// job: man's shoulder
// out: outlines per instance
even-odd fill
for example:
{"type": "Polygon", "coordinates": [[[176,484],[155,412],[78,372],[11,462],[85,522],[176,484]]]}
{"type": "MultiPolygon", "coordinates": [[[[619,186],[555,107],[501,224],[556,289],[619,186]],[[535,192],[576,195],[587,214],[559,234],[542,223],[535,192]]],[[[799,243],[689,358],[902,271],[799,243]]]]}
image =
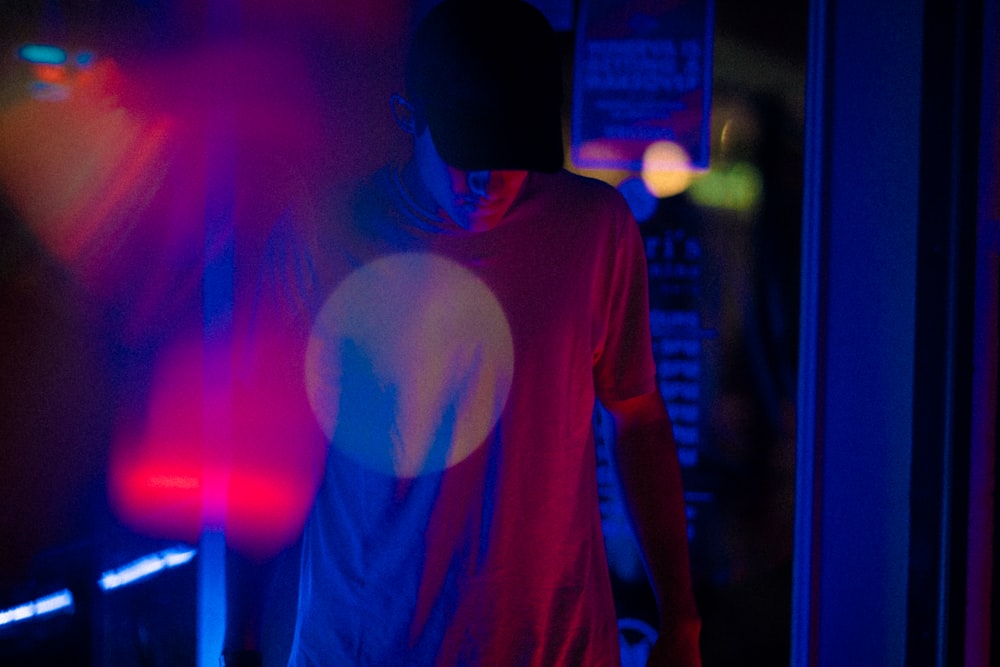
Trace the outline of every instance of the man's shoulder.
{"type": "Polygon", "coordinates": [[[626,200],[616,188],[607,182],[563,169],[551,174],[533,174],[533,195],[550,204],[558,207],[561,212],[578,218],[582,217],[627,221],[631,216],[626,200]]]}
{"type": "Polygon", "coordinates": [[[618,192],[614,187],[605,181],[567,170],[563,169],[550,174],[538,174],[538,176],[553,185],[565,189],[572,190],[598,197],[618,197],[618,192]]]}

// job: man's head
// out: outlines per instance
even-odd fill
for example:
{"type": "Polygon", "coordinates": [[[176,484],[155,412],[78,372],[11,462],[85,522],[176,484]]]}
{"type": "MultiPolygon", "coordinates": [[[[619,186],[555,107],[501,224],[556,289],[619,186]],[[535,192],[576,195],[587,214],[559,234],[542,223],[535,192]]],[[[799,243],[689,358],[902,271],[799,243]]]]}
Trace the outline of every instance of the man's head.
{"type": "Polygon", "coordinates": [[[430,198],[428,203],[432,204],[450,220],[466,230],[474,232],[485,231],[499,226],[519,196],[529,174],[528,170],[484,170],[466,171],[451,166],[442,159],[435,145],[430,132],[425,130],[415,135],[413,165],[421,191],[430,198]]]}
{"type": "Polygon", "coordinates": [[[406,95],[415,108],[418,129],[425,122],[438,153],[449,166],[465,171],[510,170],[556,172],[563,164],[561,122],[562,78],[558,43],[554,32],[541,12],[523,0],[444,0],[428,12],[416,30],[405,68],[406,95]]]}

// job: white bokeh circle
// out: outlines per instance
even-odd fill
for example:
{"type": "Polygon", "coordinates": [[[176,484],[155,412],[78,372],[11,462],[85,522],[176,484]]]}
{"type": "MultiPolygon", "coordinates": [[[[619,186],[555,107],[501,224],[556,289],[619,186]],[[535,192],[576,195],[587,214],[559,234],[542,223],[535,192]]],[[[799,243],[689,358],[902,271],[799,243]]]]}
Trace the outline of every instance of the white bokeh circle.
{"type": "Polygon", "coordinates": [[[310,404],[328,440],[341,451],[365,467],[400,477],[412,477],[441,470],[465,459],[483,443],[501,415],[511,384],[514,360],[513,344],[505,313],[490,289],[474,274],[451,260],[430,253],[400,253],[380,258],[352,272],[326,300],[314,322],[306,352],[306,383],[310,404]]]}

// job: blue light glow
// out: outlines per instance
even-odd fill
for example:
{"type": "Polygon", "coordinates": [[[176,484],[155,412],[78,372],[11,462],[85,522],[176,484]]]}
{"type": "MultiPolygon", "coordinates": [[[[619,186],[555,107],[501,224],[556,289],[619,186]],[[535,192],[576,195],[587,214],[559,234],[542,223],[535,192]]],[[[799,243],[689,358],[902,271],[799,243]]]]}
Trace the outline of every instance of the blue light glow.
{"type": "Polygon", "coordinates": [[[95,54],[90,51],[81,51],[75,55],[75,61],[77,65],[82,68],[86,68],[92,65],[95,60],[95,54]]]}
{"type": "Polygon", "coordinates": [[[621,618],[619,622],[619,638],[622,667],[642,667],[646,665],[653,645],[657,639],[658,633],[654,628],[642,620],[634,618],[621,618]]]}
{"type": "Polygon", "coordinates": [[[67,59],[67,55],[65,50],[56,46],[39,44],[25,44],[18,49],[18,54],[19,58],[25,61],[37,64],[57,65],[61,65],[65,63],[67,59]]]}
{"type": "Polygon", "coordinates": [[[213,667],[218,664],[218,657],[222,651],[225,635],[225,621],[227,614],[225,553],[226,545],[224,532],[217,530],[207,530],[202,534],[200,545],[202,554],[198,566],[197,628],[198,632],[197,667],[213,667]]]}
{"type": "Polygon", "coordinates": [[[69,88],[64,85],[37,81],[30,84],[29,89],[32,98],[44,102],[60,102],[68,99],[70,92],[69,88]]]}
{"type": "Polygon", "coordinates": [[[103,573],[98,583],[102,590],[109,591],[152,576],[162,571],[183,565],[192,560],[198,550],[188,547],[178,546],[143,557],[114,570],[103,573]]]}
{"type": "Polygon", "coordinates": [[[16,623],[62,611],[72,613],[74,606],[73,596],[68,589],[63,589],[54,593],[0,612],[0,628],[16,623]]]}

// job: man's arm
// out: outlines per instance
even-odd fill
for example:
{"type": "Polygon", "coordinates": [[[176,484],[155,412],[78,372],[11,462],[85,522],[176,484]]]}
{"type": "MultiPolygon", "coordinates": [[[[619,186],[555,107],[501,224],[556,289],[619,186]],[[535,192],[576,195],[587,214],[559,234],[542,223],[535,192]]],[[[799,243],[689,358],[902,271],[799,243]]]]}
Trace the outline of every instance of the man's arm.
{"type": "Polygon", "coordinates": [[[701,665],[699,645],[700,619],[696,606],[691,578],[681,471],[669,416],[659,391],[631,399],[603,404],[613,417],[615,436],[613,453],[621,481],[625,503],[643,555],[660,612],[660,635],[650,655],[649,665],[669,665],[679,667],[696,667],[701,665]]]}

